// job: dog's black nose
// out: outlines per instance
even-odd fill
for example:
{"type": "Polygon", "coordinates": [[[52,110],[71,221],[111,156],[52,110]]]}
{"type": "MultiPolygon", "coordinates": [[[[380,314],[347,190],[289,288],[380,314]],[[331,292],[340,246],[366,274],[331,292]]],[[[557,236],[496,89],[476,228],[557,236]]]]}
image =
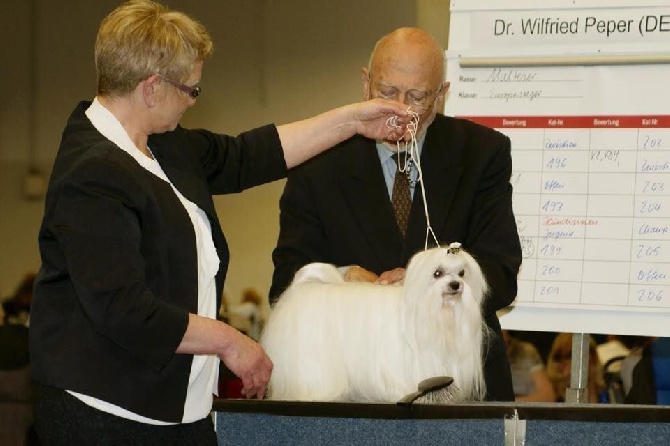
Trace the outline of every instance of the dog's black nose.
{"type": "Polygon", "coordinates": [[[460,287],[460,282],[456,281],[452,281],[449,283],[449,287],[453,290],[456,291],[458,291],[460,287]]]}

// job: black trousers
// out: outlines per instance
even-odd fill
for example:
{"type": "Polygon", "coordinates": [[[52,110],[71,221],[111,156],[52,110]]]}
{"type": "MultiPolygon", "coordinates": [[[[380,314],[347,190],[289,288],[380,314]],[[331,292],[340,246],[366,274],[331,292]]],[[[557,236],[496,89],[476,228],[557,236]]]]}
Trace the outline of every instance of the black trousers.
{"type": "Polygon", "coordinates": [[[217,446],[217,439],[212,420],[210,416],[192,423],[161,426],[141,423],[123,418],[92,408],[64,390],[35,383],[35,403],[34,412],[36,432],[41,446],[107,445],[112,446],[130,445],[153,446],[217,446]]]}

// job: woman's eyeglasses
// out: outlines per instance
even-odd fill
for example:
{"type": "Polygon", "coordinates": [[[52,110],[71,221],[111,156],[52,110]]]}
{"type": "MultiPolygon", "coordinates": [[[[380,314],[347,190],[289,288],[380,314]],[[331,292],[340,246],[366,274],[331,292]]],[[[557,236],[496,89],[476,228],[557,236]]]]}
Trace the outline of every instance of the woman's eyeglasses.
{"type": "Polygon", "coordinates": [[[194,99],[200,95],[201,91],[201,87],[199,86],[190,87],[186,85],[172,80],[158,74],[159,77],[173,86],[184,92],[189,96],[194,99]]]}

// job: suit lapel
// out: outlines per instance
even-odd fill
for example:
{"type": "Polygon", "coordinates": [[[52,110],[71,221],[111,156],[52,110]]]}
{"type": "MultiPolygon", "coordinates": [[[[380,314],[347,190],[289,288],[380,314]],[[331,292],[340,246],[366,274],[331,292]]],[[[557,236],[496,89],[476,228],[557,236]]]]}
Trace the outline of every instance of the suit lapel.
{"type": "Polygon", "coordinates": [[[402,255],[402,248],[403,242],[397,226],[386,188],[381,166],[374,141],[362,138],[356,138],[356,143],[349,147],[343,157],[348,161],[340,168],[343,173],[341,180],[342,189],[356,222],[360,226],[363,236],[368,242],[380,268],[388,268],[391,264],[395,265],[402,255]]]}

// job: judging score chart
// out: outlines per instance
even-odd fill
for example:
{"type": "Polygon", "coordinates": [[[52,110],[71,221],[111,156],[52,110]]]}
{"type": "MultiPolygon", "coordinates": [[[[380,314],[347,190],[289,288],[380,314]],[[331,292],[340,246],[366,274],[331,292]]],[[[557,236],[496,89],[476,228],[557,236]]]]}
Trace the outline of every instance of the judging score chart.
{"type": "Polygon", "coordinates": [[[670,137],[670,89],[667,85],[670,63],[670,5],[667,0],[632,1],[574,0],[496,2],[491,0],[451,0],[449,30],[449,48],[446,52],[446,78],[450,83],[444,111],[447,115],[465,118],[496,129],[511,138],[513,205],[524,256],[518,279],[518,293],[513,304],[498,312],[503,328],[521,330],[659,336],[670,336],[670,137]]]}
{"type": "Polygon", "coordinates": [[[514,209],[524,257],[519,279],[518,301],[548,304],[646,308],[657,307],[670,308],[670,152],[670,116],[643,115],[639,116],[526,116],[470,117],[475,121],[497,129],[510,137],[513,149],[513,165],[514,209]]]}
{"type": "Polygon", "coordinates": [[[645,82],[641,82],[635,67],[536,67],[514,68],[461,68],[455,58],[449,58],[448,69],[451,86],[446,111],[496,129],[509,136],[512,146],[513,172],[511,181],[514,188],[513,205],[523,249],[523,262],[519,276],[519,289],[515,304],[536,307],[603,309],[630,312],[652,312],[670,308],[670,122],[668,89],[663,86],[668,65],[648,67],[645,82]]]}

